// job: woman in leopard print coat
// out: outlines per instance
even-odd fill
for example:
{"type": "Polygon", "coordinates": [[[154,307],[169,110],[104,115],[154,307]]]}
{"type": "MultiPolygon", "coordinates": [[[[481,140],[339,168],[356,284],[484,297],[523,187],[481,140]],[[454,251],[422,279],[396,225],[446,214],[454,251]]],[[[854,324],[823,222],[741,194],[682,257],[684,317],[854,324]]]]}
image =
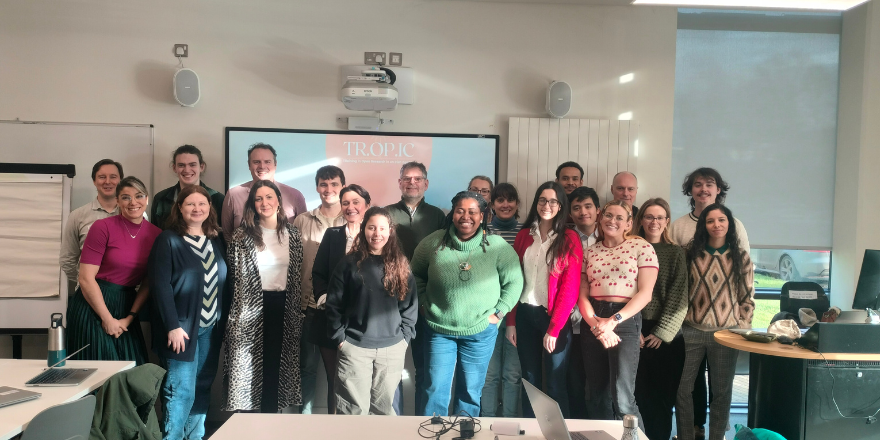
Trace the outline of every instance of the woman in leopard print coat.
{"type": "Polygon", "coordinates": [[[303,316],[300,310],[300,268],[304,257],[300,232],[290,224],[281,208],[281,193],[271,181],[258,181],[253,186],[245,206],[242,224],[234,233],[229,245],[228,260],[230,277],[233,281],[233,292],[225,339],[226,346],[225,376],[228,384],[228,395],[223,409],[228,411],[247,410],[275,413],[288,406],[301,404],[301,387],[299,369],[299,358],[303,316]]]}

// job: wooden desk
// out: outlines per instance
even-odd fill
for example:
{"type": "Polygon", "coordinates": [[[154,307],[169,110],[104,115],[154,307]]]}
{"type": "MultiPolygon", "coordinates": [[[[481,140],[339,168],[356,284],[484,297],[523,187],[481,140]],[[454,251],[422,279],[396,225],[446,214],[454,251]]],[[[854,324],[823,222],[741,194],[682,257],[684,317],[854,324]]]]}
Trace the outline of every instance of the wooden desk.
{"type": "MultiPolygon", "coordinates": [[[[279,439],[288,440],[292,438],[305,439],[374,440],[397,440],[404,439],[419,440],[418,427],[428,417],[408,416],[368,416],[269,414],[236,413],[216,433],[211,436],[211,440],[237,440],[255,438],[262,440],[279,439]]],[[[499,419],[486,417],[479,419],[481,423],[481,431],[475,434],[474,440],[494,440],[495,434],[489,429],[494,420],[506,421],[517,421],[525,432],[525,436],[499,436],[499,439],[522,440],[530,440],[543,439],[536,419],[499,419]]],[[[624,431],[621,421],[565,420],[570,431],[589,430],[604,430],[618,440],[624,431]]],[[[457,432],[451,431],[440,438],[448,440],[458,436],[457,432]]],[[[644,433],[640,432],[639,439],[647,439],[644,433]]]]}
{"type": "Polygon", "coordinates": [[[867,425],[865,418],[876,410],[880,402],[875,401],[880,392],[880,353],[874,354],[818,353],[802,348],[773,342],[763,343],[748,341],[739,335],[723,330],[715,333],[714,338],[719,344],[750,353],[748,426],[774,430],[789,440],[868,439],[880,438],[880,424],[867,425]],[[849,415],[857,409],[871,412],[852,419],[841,418],[831,399],[831,387],[835,386],[834,397],[844,415],[849,415]]]}
{"type": "Polygon", "coordinates": [[[99,388],[108,378],[117,373],[135,367],[135,361],[68,361],[65,367],[88,368],[99,368],[94,374],[78,386],[62,387],[26,387],[25,382],[35,376],[48,366],[46,360],[32,360],[0,359],[0,385],[12,387],[42,393],[41,398],[0,408],[0,440],[7,440],[21,433],[38,413],[49,407],[78,399],[99,388]]]}

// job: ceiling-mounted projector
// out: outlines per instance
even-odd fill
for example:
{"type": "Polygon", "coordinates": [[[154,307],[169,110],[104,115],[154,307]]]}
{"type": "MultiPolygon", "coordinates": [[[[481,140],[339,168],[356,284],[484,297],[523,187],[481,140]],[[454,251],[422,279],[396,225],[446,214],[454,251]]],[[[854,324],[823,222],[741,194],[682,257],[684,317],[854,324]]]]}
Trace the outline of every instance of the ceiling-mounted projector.
{"type": "Polygon", "coordinates": [[[347,109],[359,111],[388,111],[396,109],[398,102],[398,91],[393,85],[396,77],[391,70],[383,67],[376,67],[368,70],[364,70],[360,76],[349,76],[341,91],[342,101],[347,109]]]}

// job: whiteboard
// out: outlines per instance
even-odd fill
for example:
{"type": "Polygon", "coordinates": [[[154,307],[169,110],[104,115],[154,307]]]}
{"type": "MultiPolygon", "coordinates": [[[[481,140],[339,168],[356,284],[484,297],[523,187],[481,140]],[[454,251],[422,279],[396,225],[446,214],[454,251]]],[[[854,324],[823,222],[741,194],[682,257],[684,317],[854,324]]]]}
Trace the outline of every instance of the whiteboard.
{"type": "MultiPolygon", "coordinates": [[[[121,163],[126,176],[138,176],[153,194],[153,127],[148,124],[107,124],[4,121],[0,120],[0,147],[3,162],[12,163],[59,164],[75,164],[77,176],[70,180],[70,185],[65,184],[64,206],[62,210],[62,226],[57,232],[59,239],[69,211],[90,202],[97,196],[91,177],[91,169],[95,162],[105,158],[110,158],[121,163]]],[[[12,329],[48,329],[50,313],[64,313],[66,319],[67,289],[66,277],[60,277],[57,283],[59,295],[42,298],[14,299],[0,298],[0,331],[12,329]]]]}

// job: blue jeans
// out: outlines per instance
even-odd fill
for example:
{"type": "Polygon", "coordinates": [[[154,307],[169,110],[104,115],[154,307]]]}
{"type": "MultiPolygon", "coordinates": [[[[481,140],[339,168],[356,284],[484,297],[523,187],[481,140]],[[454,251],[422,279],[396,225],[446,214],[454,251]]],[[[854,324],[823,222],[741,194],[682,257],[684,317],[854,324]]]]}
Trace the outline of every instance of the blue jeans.
{"type": "Polygon", "coordinates": [[[195,357],[193,361],[182,361],[160,357],[161,366],[167,370],[161,389],[161,398],[164,416],[163,440],[201,440],[205,433],[205,420],[210,401],[210,390],[217,371],[222,335],[218,326],[214,326],[199,329],[198,337],[191,336],[190,350],[195,350],[195,357]]]}
{"type": "MultiPolygon", "coordinates": [[[[642,325],[641,314],[637,314],[619,323],[613,331],[621,338],[619,344],[606,350],[601,342],[593,335],[585,320],[581,322],[581,339],[587,386],[587,407],[590,419],[607,420],[622,420],[623,416],[628,414],[638,416],[639,426],[644,432],[644,424],[635,399],[635,386],[640,354],[640,334],[642,325]]],[[[590,301],[597,316],[604,318],[610,317],[619,312],[626,304],[596,300],[591,298],[590,301]]]]}
{"type": "Polygon", "coordinates": [[[311,414],[315,399],[317,375],[317,371],[319,364],[320,354],[318,346],[309,342],[307,333],[311,331],[314,314],[314,309],[307,309],[305,313],[305,317],[303,321],[303,334],[300,343],[300,360],[301,391],[303,404],[301,408],[301,414],[311,414]]]}
{"type": "Polygon", "coordinates": [[[466,336],[447,335],[436,332],[427,326],[425,346],[426,356],[425,360],[428,371],[427,378],[427,397],[425,405],[420,414],[426,416],[438,415],[443,416],[449,415],[449,406],[453,377],[457,378],[453,404],[454,415],[464,410],[467,414],[475,417],[479,415],[482,390],[485,383],[488,366],[498,332],[497,326],[490,324],[485,330],[477,334],[466,336]]]}
{"type": "Polygon", "coordinates": [[[501,323],[492,356],[490,360],[485,383],[482,391],[481,406],[481,416],[488,417],[496,417],[499,403],[498,392],[501,389],[502,417],[519,417],[521,381],[522,376],[519,358],[516,347],[505,337],[506,325],[501,323]]]}

